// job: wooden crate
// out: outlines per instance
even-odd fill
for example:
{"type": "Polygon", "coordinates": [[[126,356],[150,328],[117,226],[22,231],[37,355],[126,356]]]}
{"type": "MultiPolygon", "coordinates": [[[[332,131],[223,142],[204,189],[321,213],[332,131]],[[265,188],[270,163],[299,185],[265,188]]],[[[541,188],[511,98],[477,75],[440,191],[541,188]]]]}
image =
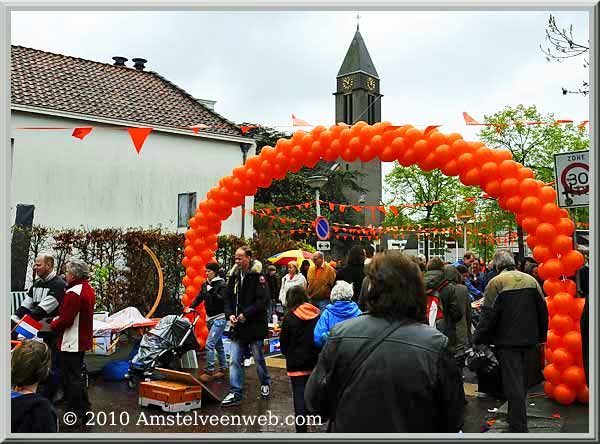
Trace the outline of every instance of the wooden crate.
{"type": "Polygon", "coordinates": [[[202,389],[201,383],[193,376],[188,373],[175,371],[166,369],[157,369],[161,374],[165,375],[168,379],[157,381],[141,382],[139,388],[139,405],[144,406],[155,405],[160,407],[163,411],[170,412],[186,412],[201,407],[202,389]]]}

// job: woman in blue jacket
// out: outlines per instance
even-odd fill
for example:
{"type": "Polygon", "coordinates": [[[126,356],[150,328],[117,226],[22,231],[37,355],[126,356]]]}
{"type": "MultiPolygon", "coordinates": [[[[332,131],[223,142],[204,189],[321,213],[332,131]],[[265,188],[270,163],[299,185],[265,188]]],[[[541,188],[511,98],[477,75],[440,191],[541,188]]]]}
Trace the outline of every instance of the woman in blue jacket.
{"type": "Polygon", "coordinates": [[[332,303],[326,306],[321,315],[314,329],[314,342],[319,347],[323,347],[328,337],[333,326],[348,319],[354,318],[358,316],[362,313],[357,304],[352,300],[354,292],[353,285],[345,281],[337,281],[332,289],[330,299],[332,303]]]}

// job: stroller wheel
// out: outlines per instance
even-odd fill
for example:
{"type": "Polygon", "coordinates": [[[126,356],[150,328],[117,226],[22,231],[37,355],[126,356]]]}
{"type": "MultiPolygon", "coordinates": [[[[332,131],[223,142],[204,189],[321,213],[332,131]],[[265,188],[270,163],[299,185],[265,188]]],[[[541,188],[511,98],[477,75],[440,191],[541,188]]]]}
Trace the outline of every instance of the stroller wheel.
{"type": "Polygon", "coordinates": [[[130,376],[131,377],[127,380],[127,384],[130,389],[135,389],[137,386],[138,385],[136,380],[135,378],[130,376]]]}

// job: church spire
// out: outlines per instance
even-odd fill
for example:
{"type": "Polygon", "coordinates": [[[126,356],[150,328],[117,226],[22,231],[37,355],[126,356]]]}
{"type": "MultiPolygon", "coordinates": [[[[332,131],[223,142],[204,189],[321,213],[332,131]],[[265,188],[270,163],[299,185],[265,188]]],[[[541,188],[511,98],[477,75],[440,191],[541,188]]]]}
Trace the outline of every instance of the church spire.
{"type": "Polygon", "coordinates": [[[379,79],[379,77],[368,51],[365,43],[360,33],[358,22],[357,23],[357,29],[338,74],[337,77],[339,77],[358,72],[361,72],[379,79]]]}

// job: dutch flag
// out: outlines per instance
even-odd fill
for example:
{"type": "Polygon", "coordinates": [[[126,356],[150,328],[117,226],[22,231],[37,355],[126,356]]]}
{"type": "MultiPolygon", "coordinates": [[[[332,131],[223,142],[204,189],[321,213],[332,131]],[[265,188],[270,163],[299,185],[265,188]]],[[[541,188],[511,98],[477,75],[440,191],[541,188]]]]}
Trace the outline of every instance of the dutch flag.
{"type": "Polygon", "coordinates": [[[26,338],[30,339],[37,336],[38,331],[42,328],[42,324],[37,321],[28,315],[25,315],[15,330],[19,334],[20,334],[26,338]]]}

